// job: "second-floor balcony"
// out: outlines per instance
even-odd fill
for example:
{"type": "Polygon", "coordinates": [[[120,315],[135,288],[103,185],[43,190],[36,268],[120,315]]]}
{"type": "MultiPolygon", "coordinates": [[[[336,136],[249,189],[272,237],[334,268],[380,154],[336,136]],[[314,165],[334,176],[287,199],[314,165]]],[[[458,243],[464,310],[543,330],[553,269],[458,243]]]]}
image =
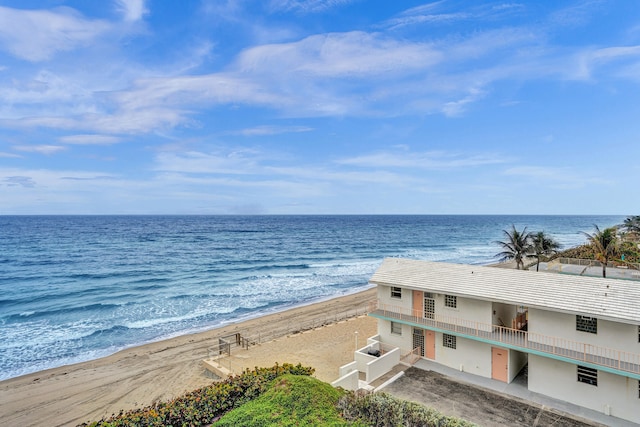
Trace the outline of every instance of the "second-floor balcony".
{"type": "Polygon", "coordinates": [[[546,335],[448,316],[434,314],[429,318],[425,318],[423,313],[401,307],[385,304],[378,301],[372,303],[369,312],[370,316],[399,322],[422,328],[459,336],[528,353],[540,355],[575,364],[583,365],[640,380],[640,354],[633,353],[583,342],[578,342],[559,337],[546,335]]]}

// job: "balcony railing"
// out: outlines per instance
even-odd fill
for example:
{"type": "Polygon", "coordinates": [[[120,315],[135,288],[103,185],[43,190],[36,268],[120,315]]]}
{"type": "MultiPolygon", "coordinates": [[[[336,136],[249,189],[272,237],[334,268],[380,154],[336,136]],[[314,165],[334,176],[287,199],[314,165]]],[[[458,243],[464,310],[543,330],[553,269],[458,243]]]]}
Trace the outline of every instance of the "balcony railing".
{"type": "Polygon", "coordinates": [[[375,301],[372,305],[368,314],[381,316],[426,327],[455,333],[482,340],[500,343],[529,352],[533,351],[553,355],[572,360],[577,364],[586,363],[629,373],[640,375],[640,354],[574,341],[563,338],[551,336],[468,320],[453,317],[434,314],[431,318],[424,318],[421,312],[375,301]]]}

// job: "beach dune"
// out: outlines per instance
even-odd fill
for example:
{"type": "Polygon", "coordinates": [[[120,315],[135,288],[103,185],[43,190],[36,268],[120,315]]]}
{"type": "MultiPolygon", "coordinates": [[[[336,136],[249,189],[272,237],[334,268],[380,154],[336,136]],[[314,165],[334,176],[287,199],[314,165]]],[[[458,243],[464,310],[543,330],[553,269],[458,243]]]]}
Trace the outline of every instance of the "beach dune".
{"type": "MultiPolygon", "coordinates": [[[[375,298],[375,288],[365,291],[232,324],[205,332],[178,337],[125,350],[104,358],[34,373],[0,382],[0,417],[4,425],[21,426],[67,426],[100,419],[125,410],[147,406],[155,402],[177,397],[188,391],[211,384],[212,378],[203,367],[202,360],[208,358],[219,337],[240,332],[243,336],[261,333],[268,336],[269,331],[284,330],[297,331],[302,325],[313,324],[313,320],[324,316],[330,319],[331,314],[358,309],[362,312],[367,303],[375,298]]],[[[376,320],[363,315],[310,330],[291,334],[251,347],[247,350],[234,350],[231,357],[222,362],[236,371],[257,366],[270,366],[277,362],[301,363],[316,368],[315,376],[321,380],[329,382],[337,378],[339,366],[352,361],[356,343],[356,330],[363,346],[369,336],[375,335],[377,326],[376,320]]]]}

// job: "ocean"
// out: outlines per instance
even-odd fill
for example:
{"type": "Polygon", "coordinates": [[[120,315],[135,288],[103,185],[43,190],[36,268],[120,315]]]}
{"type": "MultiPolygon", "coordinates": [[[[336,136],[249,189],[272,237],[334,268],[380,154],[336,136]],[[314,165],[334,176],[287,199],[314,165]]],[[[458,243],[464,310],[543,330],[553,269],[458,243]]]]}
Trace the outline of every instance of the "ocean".
{"type": "Polygon", "coordinates": [[[0,216],[0,380],[41,370],[105,356],[125,348],[188,333],[201,331],[239,320],[360,291],[368,287],[367,281],[384,257],[398,257],[459,263],[488,264],[496,262],[495,254],[501,250],[494,242],[503,238],[502,230],[514,226],[549,233],[565,248],[585,243],[583,232],[592,232],[596,223],[600,228],[622,223],[624,216],[425,216],[0,216]]]}

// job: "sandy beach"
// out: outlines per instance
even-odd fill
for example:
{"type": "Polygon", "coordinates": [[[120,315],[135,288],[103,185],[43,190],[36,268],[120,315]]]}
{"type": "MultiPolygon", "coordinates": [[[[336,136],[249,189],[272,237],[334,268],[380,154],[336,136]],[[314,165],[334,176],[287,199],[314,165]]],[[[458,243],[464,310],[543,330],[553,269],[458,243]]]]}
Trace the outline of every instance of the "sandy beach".
{"type": "Polygon", "coordinates": [[[351,311],[363,313],[368,302],[375,298],[375,288],[361,292],[229,325],[201,333],[182,336],[125,350],[104,358],[34,373],[0,382],[0,418],[6,426],[68,426],[99,419],[120,411],[149,405],[155,401],[171,399],[191,390],[210,384],[213,380],[203,367],[202,360],[208,358],[218,341],[218,337],[236,333],[268,336],[275,331],[290,330],[289,334],[251,347],[247,350],[237,349],[221,363],[235,371],[256,366],[270,366],[277,362],[301,363],[316,368],[315,376],[321,380],[329,382],[337,378],[339,366],[352,361],[356,343],[356,332],[362,346],[368,337],[376,334],[377,321],[365,315],[351,317],[347,320],[333,321],[339,314],[351,311]]]}

